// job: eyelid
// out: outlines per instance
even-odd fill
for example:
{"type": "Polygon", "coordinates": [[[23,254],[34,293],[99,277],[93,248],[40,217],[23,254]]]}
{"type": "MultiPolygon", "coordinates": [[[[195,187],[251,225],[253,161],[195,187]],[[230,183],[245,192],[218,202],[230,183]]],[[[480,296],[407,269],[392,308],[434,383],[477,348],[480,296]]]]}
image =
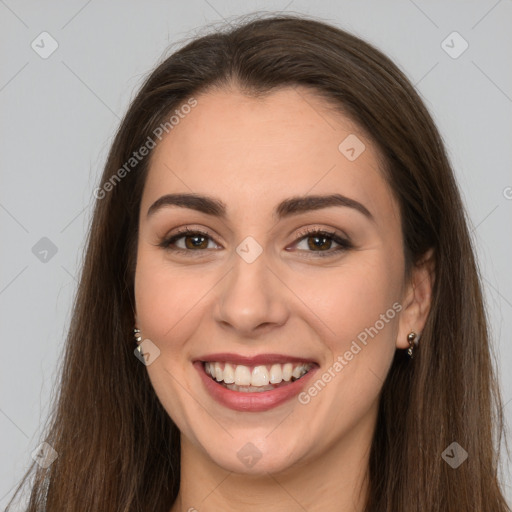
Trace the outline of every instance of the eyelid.
{"type": "Polygon", "coordinates": [[[324,233],[330,236],[335,236],[339,238],[344,238],[348,243],[351,239],[344,233],[334,228],[328,227],[323,227],[318,225],[313,227],[309,226],[299,231],[295,232],[295,237],[304,237],[308,235],[320,233],[324,233]]]}

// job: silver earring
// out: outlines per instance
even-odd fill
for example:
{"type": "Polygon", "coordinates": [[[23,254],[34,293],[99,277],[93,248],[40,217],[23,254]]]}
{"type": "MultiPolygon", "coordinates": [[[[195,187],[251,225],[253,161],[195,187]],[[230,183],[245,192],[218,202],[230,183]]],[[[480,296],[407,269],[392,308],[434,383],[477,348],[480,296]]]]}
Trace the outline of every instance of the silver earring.
{"type": "Polygon", "coordinates": [[[413,331],[411,331],[408,335],[407,340],[408,338],[409,347],[407,351],[409,356],[410,356],[412,360],[413,357],[413,350],[416,342],[416,345],[420,337],[413,331]]]}
{"type": "Polygon", "coordinates": [[[138,328],[134,328],[134,333],[135,341],[137,342],[138,346],[137,345],[137,349],[142,355],[140,344],[142,340],[142,337],[138,328]]]}

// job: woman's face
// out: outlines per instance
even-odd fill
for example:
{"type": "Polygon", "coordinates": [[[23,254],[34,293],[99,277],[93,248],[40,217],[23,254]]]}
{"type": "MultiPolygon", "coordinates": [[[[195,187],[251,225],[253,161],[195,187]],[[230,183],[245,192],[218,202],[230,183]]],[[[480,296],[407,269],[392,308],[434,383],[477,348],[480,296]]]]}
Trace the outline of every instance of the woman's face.
{"type": "Polygon", "coordinates": [[[256,100],[236,91],[217,91],[195,97],[198,104],[173,127],[154,150],[141,204],[135,288],[137,325],[150,353],[147,371],[159,399],[180,430],[190,450],[204,462],[237,472],[275,472],[306,464],[328,454],[342,453],[347,457],[368,448],[375,424],[379,393],[397,347],[406,348],[408,330],[422,326],[406,324],[409,301],[404,280],[403,246],[398,206],[381,174],[376,149],[358,128],[345,117],[329,110],[325,103],[305,88],[286,88],[256,100]],[[161,199],[178,193],[202,199],[161,199]],[[204,361],[211,361],[216,379],[206,374],[204,361]],[[309,372],[296,381],[289,371],[299,376],[311,365],[309,372]]]}

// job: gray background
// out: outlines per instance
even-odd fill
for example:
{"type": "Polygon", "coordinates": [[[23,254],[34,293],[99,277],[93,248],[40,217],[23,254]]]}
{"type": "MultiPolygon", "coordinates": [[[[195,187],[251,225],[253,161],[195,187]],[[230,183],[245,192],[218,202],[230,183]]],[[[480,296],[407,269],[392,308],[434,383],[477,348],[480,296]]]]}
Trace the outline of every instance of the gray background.
{"type": "MultiPolygon", "coordinates": [[[[512,215],[512,119],[512,0],[446,1],[335,1],[311,2],[293,0],[242,2],[222,0],[156,1],[149,2],[82,0],[58,2],[0,0],[1,65],[0,70],[0,135],[1,153],[0,224],[1,228],[0,293],[1,334],[5,357],[1,360],[0,389],[0,506],[5,506],[39,442],[61,356],[91,211],[93,196],[116,127],[146,73],[166,54],[168,46],[196,33],[204,24],[259,10],[307,13],[334,23],[377,45],[404,70],[424,98],[446,143],[472,223],[472,232],[481,267],[508,424],[512,416],[512,345],[512,279],[509,267],[512,257],[511,219],[512,215]],[[32,41],[42,46],[40,35],[45,30],[59,43],[56,51],[45,60],[31,48],[32,41]],[[456,30],[469,45],[466,51],[454,59],[465,43],[450,34],[456,30]],[[46,236],[58,251],[53,255],[46,236]]],[[[508,498],[512,498],[509,460],[504,460],[508,498]]],[[[50,48],[50,40],[45,39],[45,52],[50,48]]],[[[98,326],[98,347],[103,337],[98,326]]]]}

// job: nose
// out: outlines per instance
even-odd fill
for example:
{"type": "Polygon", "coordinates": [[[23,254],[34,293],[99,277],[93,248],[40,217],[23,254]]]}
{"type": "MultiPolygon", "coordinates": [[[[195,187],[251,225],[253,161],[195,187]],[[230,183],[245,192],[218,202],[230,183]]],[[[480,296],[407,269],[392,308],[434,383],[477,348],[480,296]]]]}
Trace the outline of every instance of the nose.
{"type": "Polygon", "coordinates": [[[270,266],[263,252],[255,261],[249,263],[239,256],[235,257],[234,266],[220,284],[220,290],[215,309],[215,319],[223,329],[236,331],[237,337],[255,337],[285,324],[289,315],[289,303],[291,292],[270,266]]]}

